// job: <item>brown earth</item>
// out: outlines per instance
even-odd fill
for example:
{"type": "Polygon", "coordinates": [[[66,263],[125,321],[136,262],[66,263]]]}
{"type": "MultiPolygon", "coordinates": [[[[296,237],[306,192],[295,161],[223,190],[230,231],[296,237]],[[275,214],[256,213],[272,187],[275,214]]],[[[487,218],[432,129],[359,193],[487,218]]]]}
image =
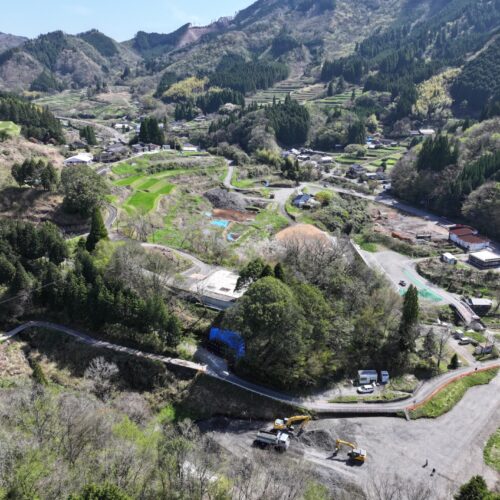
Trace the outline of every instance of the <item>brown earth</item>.
{"type": "Polygon", "coordinates": [[[10,171],[14,163],[22,163],[25,159],[36,158],[41,158],[51,162],[57,169],[62,169],[64,158],[58,148],[54,146],[32,142],[21,136],[12,138],[0,143],[0,186],[8,184],[12,182],[10,171]]]}
{"type": "Polygon", "coordinates": [[[328,236],[324,232],[312,225],[308,224],[298,224],[287,228],[281,231],[276,235],[276,239],[280,241],[299,240],[309,240],[314,239],[326,242],[330,241],[328,236]]]}
{"type": "Polygon", "coordinates": [[[255,219],[255,214],[251,213],[228,209],[213,209],[213,215],[214,217],[235,222],[243,222],[255,219]]]}
{"type": "Polygon", "coordinates": [[[39,223],[47,221],[53,222],[67,232],[80,232],[87,227],[87,222],[76,216],[67,214],[63,212],[61,207],[63,198],[60,194],[26,188],[8,187],[0,191],[0,217],[10,218],[14,218],[35,223],[39,223]]]}

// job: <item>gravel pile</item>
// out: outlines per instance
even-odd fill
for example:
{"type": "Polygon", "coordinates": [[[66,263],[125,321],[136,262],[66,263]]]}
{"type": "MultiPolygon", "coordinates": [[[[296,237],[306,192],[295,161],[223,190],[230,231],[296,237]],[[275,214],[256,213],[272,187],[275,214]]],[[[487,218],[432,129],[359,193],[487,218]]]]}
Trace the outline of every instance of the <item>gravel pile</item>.
{"type": "Polygon", "coordinates": [[[220,188],[216,188],[206,192],[204,195],[210,202],[215,208],[222,209],[229,209],[234,210],[243,211],[247,208],[248,204],[244,197],[240,194],[231,192],[220,188]]]}

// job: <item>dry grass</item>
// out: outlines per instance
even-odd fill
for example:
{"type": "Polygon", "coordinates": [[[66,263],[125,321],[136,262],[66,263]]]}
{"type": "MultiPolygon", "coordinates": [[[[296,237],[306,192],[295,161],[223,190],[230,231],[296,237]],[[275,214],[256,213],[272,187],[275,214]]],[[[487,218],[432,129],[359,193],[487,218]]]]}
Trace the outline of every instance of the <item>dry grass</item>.
{"type": "Polygon", "coordinates": [[[289,227],[281,231],[276,235],[276,239],[280,241],[299,240],[308,240],[315,239],[326,243],[330,241],[326,233],[325,233],[314,226],[309,224],[297,224],[297,225],[289,227]]]}
{"type": "Polygon", "coordinates": [[[21,136],[8,139],[0,144],[0,186],[12,183],[12,179],[10,175],[10,171],[14,163],[22,163],[25,159],[34,158],[43,158],[53,163],[56,168],[62,168],[64,158],[57,147],[49,145],[40,144],[32,142],[21,136]]]}

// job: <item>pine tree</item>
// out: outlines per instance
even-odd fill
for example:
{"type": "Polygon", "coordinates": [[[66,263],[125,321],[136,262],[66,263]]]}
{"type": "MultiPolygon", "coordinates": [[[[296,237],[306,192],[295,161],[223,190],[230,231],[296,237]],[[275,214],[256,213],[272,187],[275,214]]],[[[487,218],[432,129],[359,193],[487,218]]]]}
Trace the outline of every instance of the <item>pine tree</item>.
{"type": "Polygon", "coordinates": [[[278,279],[283,282],[286,282],[286,278],[284,269],[281,263],[279,262],[278,262],[275,267],[274,270],[274,276],[278,279]]]}
{"type": "Polygon", "coordinates": [[[57,171],[50,162],[43,170],[41,174],[41,184],[43,188],[47,191],[53,191],[58,187],[59,179],[57,171]]]}
{"type": "Polygon", "coordinates": [[[34,359],[31,363],[32,369],[32,377],[35,383],[39,385],[45,386],[49,384],[46,377],[39,363],[35,360],[34,359]]]}
{"type": "Polygon", "coordinates": [[[452,357],[450,361],[450,368],[453,369],[458,369],[459,367],[459,362],[458,355],[455,353],[452,357]]]}
{"type": "Polygon", "coordinates": [[[266,264],[263,269],[261,274],[261,278],[270,277],[274,277],[274,272],[272,267],[268,264],[266,264]]]}
{"type": "Polygon", "coordinates": [[[416,287],[411,284],[404,298],[402,315],[399,330],[399,349],[401,353],[408,353],[415,350],[415,344],[418,332],[416,327],[418,323],[419,313],[419,306],[418,291],[416,287]]]}
{"type": "Polygon", "coordinates": [[[334,94],[334,90],[333,81],[330,81],[329,86],[328,84],[327,95],[328,97],[332,97],[334,94]]]}
{"type": "Polygon", "coordinates": [[[99,208],[95,208],[92,217],[90,233],[89,234],[86,241],[86,249],[90,252],[94,251],[96,246],[99,241],[108,237],[108,233],[103,220],[101,212],[99,208]]]}

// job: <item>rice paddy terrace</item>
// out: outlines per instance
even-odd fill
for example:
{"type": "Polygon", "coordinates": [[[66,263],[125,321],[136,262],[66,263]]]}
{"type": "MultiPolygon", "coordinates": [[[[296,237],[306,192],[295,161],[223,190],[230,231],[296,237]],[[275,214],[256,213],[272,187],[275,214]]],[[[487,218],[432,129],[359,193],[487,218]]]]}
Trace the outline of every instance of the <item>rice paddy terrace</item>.
{"type": "Polygon", "coordinates": [[[303,104],[304,103],[318,98],[325,92],[325,88],[324,84],[314,84],[307,79],[302,77],[303,78],[293,78],[279,82],[274,86],[266,90],[260,91],[247,99],[247,104],[255,102],[260,105],[272,104],[273,100],[284,100],[289,93],[292,98],[303,104]]]}

